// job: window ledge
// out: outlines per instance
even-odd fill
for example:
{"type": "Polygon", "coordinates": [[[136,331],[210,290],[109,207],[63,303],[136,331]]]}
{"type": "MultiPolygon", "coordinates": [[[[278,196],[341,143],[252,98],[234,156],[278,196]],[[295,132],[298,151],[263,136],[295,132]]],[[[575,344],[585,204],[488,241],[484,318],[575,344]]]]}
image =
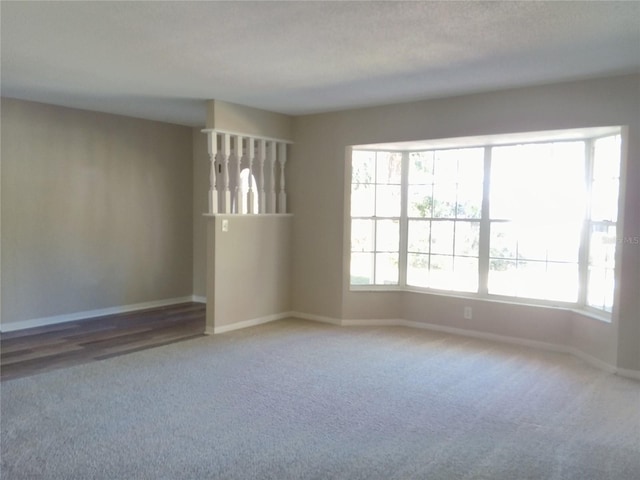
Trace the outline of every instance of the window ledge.
{"type": "Polygon", "coordinates": [[[611,314],[601,313],[594,311],[584,309],[576,308],[572,308],[571,311],[584,317],[587,317],[604,323],[611,324],[612,322],[611,314]]]}

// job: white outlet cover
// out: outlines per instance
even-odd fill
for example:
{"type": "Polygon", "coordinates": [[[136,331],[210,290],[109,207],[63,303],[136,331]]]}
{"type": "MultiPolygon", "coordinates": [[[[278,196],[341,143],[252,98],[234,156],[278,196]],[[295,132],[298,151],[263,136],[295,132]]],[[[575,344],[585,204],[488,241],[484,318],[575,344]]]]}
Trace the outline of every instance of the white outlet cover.
{"type": "Polygon", "coordinates": [[[223,218],[221,227],[223,232],[228,232],[229,230],[229,221],[226,219],[224,219],[223,218]]]}

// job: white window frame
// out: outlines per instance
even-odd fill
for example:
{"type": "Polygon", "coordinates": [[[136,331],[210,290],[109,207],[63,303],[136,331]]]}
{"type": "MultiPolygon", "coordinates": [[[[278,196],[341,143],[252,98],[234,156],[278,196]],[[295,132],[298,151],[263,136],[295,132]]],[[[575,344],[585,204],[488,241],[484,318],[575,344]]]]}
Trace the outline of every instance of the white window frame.
{"type": "MultiPolygon", "coordinates": [[[[466,137],[438,140],[381,144],[355,145],[347,148],[347,172],[348,184],[346,190],[347,231],[346,238],[350,265],[351,251],[351,153],[355,150],[402,152],[401,200],[399,256],[399,280],[397,285],[369,284],[351,284],[350,269],[346,269],[346,281],[351,292],[392,291],[406,291],[456,297],[480,299],[519,304],[556,307],[578,310],[586,313],[598,319],[610,322],[613,313],[587,305],[587,294],[589,237],[592,225],[600,222],[591,220],[587,209],[584,216],[583,230],[578,258],[579,277],[578,298],[576,302],[566,302],[492,294],[488,292],[490,224],[489,207],[491,150],[493,147],[523,144],[580,141],[585,142],[586,155],[585,160],[585,183],[587,187],[587,199],[591,195],[590,187],[593,164],[593,143],[599,138],[620,134],[625,145],[626,128],[619,126],[603,127],[496,135],[491,135],[480,137],[466,137]],[[423,151],[468,148],[475,148],[485,149],[483,194],[480,221],[478,289],[478,293],[471,293],[412,286],[407,284],[408,232],[408,160],[410,153],[423,151]]],[[[605,222],[618,228],[617,234],[619,238],[622,213],[622,198],[624,190],[624,146],[620,153],[620,180],[618,192],[618,217],[615,222],[605,222]]],[[[616,260],[613,275],[617,278],[620,248],[616,248],[616,260]]],[[[613,312],[616,308],[616,301],[614,296],[613,312]]]]}

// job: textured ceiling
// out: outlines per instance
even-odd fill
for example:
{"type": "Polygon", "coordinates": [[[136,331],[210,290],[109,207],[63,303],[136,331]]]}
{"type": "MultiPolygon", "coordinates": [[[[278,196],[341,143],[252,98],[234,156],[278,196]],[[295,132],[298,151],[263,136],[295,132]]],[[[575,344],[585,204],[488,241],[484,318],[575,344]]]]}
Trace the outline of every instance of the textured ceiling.
{"type": "Polygon", "coordinates": [[[1,89],[4,96],[197,126],[205,124],[205,100],[213,98],[290,114],[302,114],[423,99],[582,78],[640,71],[640,2],[165,2],[0,2],[1,31],[1,89]]]}

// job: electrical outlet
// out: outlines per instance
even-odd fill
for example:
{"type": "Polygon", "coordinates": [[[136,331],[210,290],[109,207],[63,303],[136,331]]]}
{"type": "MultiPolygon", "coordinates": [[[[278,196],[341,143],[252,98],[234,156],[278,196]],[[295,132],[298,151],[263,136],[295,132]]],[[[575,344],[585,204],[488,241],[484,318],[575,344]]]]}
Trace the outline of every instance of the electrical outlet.
{"type": "Polygon", "coordinates": [[[229,230],[229,223],[228,219],[224,219],[223,218],[221,228],[222,226],[222,232],[228,232],[229,230]]]}
{"type": "Polygon", "coordinates": [[[472,318],[472,308],[467,306],[468,307],[464,307],[464,319],[471,320],[472,318]]]}

